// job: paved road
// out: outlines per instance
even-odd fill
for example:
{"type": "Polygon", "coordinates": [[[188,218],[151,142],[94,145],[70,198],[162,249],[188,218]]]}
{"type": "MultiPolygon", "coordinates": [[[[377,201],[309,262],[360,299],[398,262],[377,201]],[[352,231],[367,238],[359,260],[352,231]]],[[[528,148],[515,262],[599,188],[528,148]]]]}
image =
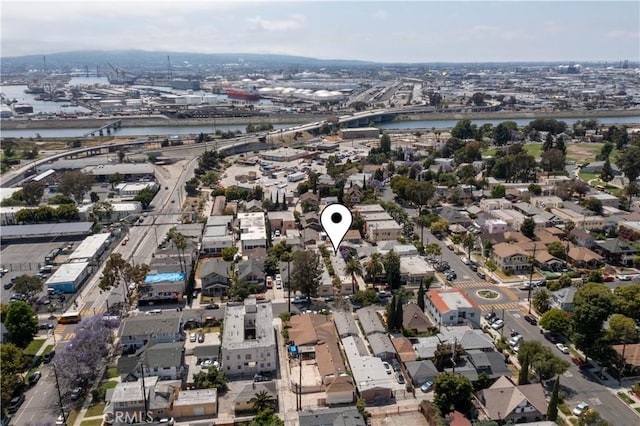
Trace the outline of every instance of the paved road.
{"type": "Polygon", "coordinates": [[[523,335],[525,340],[538,340],[544,345],[550,347],[555,354],[570,363],[568,371],[564,373],[560,380],[563,390],[567,395],[567,403],[571,409],[579,402],[583,401],[588,403],[601,414],[604,419],[615,425],[634,425],[640,423],[640,418],[624,403],[618,399],[611,389],[599,383],[592,374],[583,372],[571,362],[570,355],[561,353],[554,345],[542,337],[539,327],[528,324],[523,318],[524,313],[519,310],[507,310],[505,314],[505,321],[504,334],[508,336],[510,329],[517,331],[523,335]]]}

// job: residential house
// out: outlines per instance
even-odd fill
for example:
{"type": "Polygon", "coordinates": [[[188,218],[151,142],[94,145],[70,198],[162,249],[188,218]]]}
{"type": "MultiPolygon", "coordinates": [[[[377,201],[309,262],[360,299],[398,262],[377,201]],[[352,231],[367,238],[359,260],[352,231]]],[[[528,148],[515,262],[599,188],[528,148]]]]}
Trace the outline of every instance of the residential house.
{"type": "Polygon", "coordinates": [[[611,238],[603,241],[597,241],[594,250],[606,258],[607,263],[615,264],[616,265],[629,266],[633,265],[634,259],[640,252],[636,247],[627,241],[615,238],[611,238]]]}
{"type": "Polygon", "coordinates": [[[427,332],[435,326],[418,305],[414,303],[408,303],[403,306],[403,329],[410,330],[415,334],[419,334],[427,332]]]}
{"type": "Polygon", "coordinates": [[[535,251],[535,258],[539,268],[544,271],[560,272],[565,268],[565,264],[562,260],[555,257],[548,253],[545,248],[535,251]]]}
{"type": "Polygon", "coordinates": [[[545,420],[547,411],[547,404],[543,387],[538,383],[523,385],[516,385],[505,377],[501,377],[490,387],[481,392],[480,398],[487,416],[492,420],[506,422],[512,421],[518,423],[545,420]]]}
{"type": "Polygon", "coordinates": [[[141,348],[133,356],[123,356],[119,358],[117,367],[118,373],[123,380],[130,381],[130,378],[138,379],[144,370],[145,377],[152,376],[159,376],[161,380],[182,380],[185,374],[184,359],[184,341],[159,343],[151,341],[141,348]]]}
{"type": "Polygon", "coordinates": [[[621,221],[618,226],[618,236],[622,239],[630,241],[640,241],[640,221],[621,221]]]}
{"type": "Polygon", "coordinates": [[[553,307],[559,308],[567,312],[571,312],[573,308],[573,303],[574,297],[577,291],[577,288],[573,286],[569,286],[552,292],[552,297],[550,303],[553,307]]]}
{"type": "Polygon", "coordinates": [[[278,394],[275,381],[269,381],[265,382],[256,382],[245,385],[235,397],[233,400],[235,414],[237,415],[245,413],[253,412],[253,405],[251,401],[258,393],[264,392],[275,402],[276,408],[278,405],[278,394]]]}
{"type": "Polygon", "coordinates": [[[405,365],[406,370],[414,387],[419,387],[427,381],[434,381],[435,377],[439,375],[440,373],[435,366],[431,360],[421,360],[419,361],[406,362],[405,365]]]}
{"type": "Polygon", "coordinates": [[[505,221],[497,219],[489,219],[485,221],[483,229],[484,227],[488,234],[501,234],[507,231],[509,225],[505,221]]]}
{"type": "Polygon", "coordinates": [[[531,197],[529,202],[534,206],[542,209],[559,208],[563,207],[563,201],[560,197],[556,196],[544,196],[540,197],[531,197]]]}
{"type": "Polygon", "coordinates": [[[371,348],[371,351],[374,356],[387,361],[391,360],[396,358],[397,353],[387,334],[379,333],[374,333],[366,336],[366,340],[367,339],[371,348]]]}
{"type": "Polygon", "coordinates": [[[237,217],[240,223],[241,235],[240,233],[241,247],[241,252],[243,256],[246,256],[256,258],[266,257],[266,252],[268,236],[267,237],[266,228],[265,215],[261,210],[260,212],[250,213],[238,213],[237,217]]]}
{"type": "Polygon", "coordinates": [[[359,321],[362,327],[365,336],[376,333],[386,333],[386,329],[381,320],[375,306],[369,306],[357,310],[356,313],[359,321]]]}
{"type": "Polygon", "coordinates": [[[258,259],[250,258],[246,260],[240,260],[236,265],[236,272],[238,279],[251,283],[262,285],[264,285],[265,280],[264,267],[264,259],[258,259]]]}
{"type": "Polygon", "coordinates": [[[335,310],[333,313],[333,320],[339,336],[340,338],[344,338],[350,336],[359,336],[359,330],[354,317],[351,312],[342,310],[335,310]]]}
{"type": "Polygon", "coordinates": [[[320,218],[318,213],[314,211],[315,212],[309,212],[302,215],[300,222],[302,229],[311,229],[318,232],[322,231],[322,226],[320,222],[320,218]]]}
{"type": "Polygon", "coordinates": [[[348,407],[324,408],[320,409],[308,410],[298,412],[298,426],[365,426],[366,423],[359,411],[353,406],[348,407]]]}
{"type": "Polygon", "coordinates": [[[225,261],[221,258],[217,258],[213,259],[209,259],[205,262],[201,264],[197,274],[201,282],[201,286],[202,294],[215,297],[221,297],[227,290],[231,284],[230,273],[231,264],[225,261]]]}
{"type": "Polygon", "coordinates": [[[185,291],[186,281],[185,282],[186,274],[183,272],[170,272],[162,273],[150,274],[146,276],[144,282],[138,285],[137,290],[137,296],[138,304],[141,306],[157,303],[163,303],[172,302],[177,303],[183,299],[183,295],[185,291]]]}
{"type": "Polygon", "coordinates": [[[263,212],[262,203],[261,201],[257,200],[253,199],[255,200],[251,200],[244,203],[244,211],[250,213],[256,213],[263,212]]]}
{"type": "Polygon", "coordinates": [[[388,403],[393,398],[393,391],[396,387],[396,381],[393,375],[387,374],[380,358],[367,356],[363,356],[355,358],[348,358],[354,380],[358,389],[360,397],[369,405],[388,403]]]}
{"type": "Polygon", "coordinates": [[[367,238],[372,242],[392,240],[395,240],[401,237],[402,233],[402,228],[394,219],[385,221],[367,222],[366,226],[367,230],[367,238]]]}
{"type": "Polygon", "coordinates": [[[466,323],[470,325],[474,328],[480,327],[480,307],[472,300],[460,289],[450,289],[448,290],[428,290],[425,305],[426,310],[439,325],[456,325],[466,323]]]}
{"type": "Polygon", "coordinates": [[[178,394],[177,398],[173,401],[173,405],[171,413],[174,418],[179,419],[183,418],[204,417],[210,418],[217,415],[217,389],[196,389],[194,390],[181,390],[178,394]]]}
{"type": "Polygon", "coordinates": [[[577,246],[581,247],[592,248],[595,244],[596,240],[594,236],[593,236],[588,232],[583,229],[573,229],[570,233],[570,238],[577,246]]]}
{"type": "Polygon", "coordinates": [[[123,353],[132,353],[139,349],[150,342],[160,343],[184,341],[185,336],[182,327],[183,323],[181,313],[163,313],[159,315],[148,315],[129,317],[123,320],[120,330],[120,340],[122,345],[123,353]]]}
{"type": "Polygon", "coordinates": [[[317,211],[319,207],[320,200],[319,195],[315,194],[314,195],[312,191],[308,191],[301,195],[300,194],[299,200],[300,206],[307,206],[307,211],[317,211]]]}
{"type": "Polygon", "coordinates": [[[352,186],[344,190],[343,198],[343,202],[348,206],[352,206],[360,203],[364,195],[363,191],[359,185],[352,185],[352,186]]]}
{"type": "Polygon", "coordinates": [[[395,349],[401,362],[406,363],[406,362],[415,361],[417,358],[416,353],[410,340],[407,337],[401,336],[391,338],[391,342],[395,349]]]}
{"type": "Polygon", "coordinates": [[[137,423],[146,421],[141,415],[148,413],[154,418],[165,418],[171,416],[171,408],[181,388],[182,382],[179,380],[161,381],[158,376],[151,376],[143,379],[141,378],[134,382],[121,382],[116,385],[112,392],[108,392],[107,397],[107,401],[104,410],[105,419],[114,419],[123,418],[130,419],[132,423],[137,423]]]}
{"type": "Polygon", "coordinates": [[[271,303],[256,303],[256,299],[250,298],[245,300],[243,304],[227,304],[224,319],[224,333],[221,348],[222,362],[225,374],[230,377],[237,376],[252,376],[257,373],[277,371],[277,351],[273,325],[273,315],[271,303]]]}
{"type": "Polygon", "coordinates": [[[529,270],[531,266],[528,258],[528,254],[517,244],[500,243],[493,246],[492,251],[492,260],[495,262],[499,269],[508,274],[516,274],[525,272],[529,270]]]}
{"type": "Polygon", "coordinates": [[[492,379],[493,379],[503,376],[510,376],[512,372],[505,362],[505,358],[503,354],[498,352],[492,351],[470,350],[466,352],[466,357],[478,374],[485,373],[492,379]]]}
{"type": "Polygon", "coordinates": [[[296,229],[297,225],[292,211],[273,211],[267,213],[268,218],[271,226],[271,231],[279,230],[284,234],[287,230],[291,230],[296,229]]]}
{"type": "Polygon", "coordinates": [[[596,269],[602,266],[604,259],[603,257],[588,248],[584,247],[577,247],[571,244],[567,256],[568,260],[573,266],[581,268],[596,269]]]}

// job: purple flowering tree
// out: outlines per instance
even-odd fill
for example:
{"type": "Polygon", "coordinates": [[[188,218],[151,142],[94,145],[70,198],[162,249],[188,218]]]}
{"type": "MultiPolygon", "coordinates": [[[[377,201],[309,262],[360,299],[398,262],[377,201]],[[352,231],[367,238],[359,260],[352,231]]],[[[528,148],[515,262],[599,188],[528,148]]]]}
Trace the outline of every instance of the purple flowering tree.
{"type": "Polygon", "coordinates": [[[72,387],[74,382],[81,378],[94,379],[96,374],[109,354],[114,342],[114,331],[119,325],[119,319],[95,315],[83,319],[76,329],[76,334],[71,340],[55,357],[53,361],[61,382],[61,387],[65,389],[72,387]]]}

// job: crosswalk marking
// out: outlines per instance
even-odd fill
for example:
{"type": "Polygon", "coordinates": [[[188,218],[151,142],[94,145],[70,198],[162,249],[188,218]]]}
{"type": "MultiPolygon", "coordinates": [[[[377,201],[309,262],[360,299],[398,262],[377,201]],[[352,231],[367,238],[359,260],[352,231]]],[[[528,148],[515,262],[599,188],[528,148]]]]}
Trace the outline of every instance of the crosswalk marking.
{"type": "Polygon", "coordinates": [[[508,310],[519,309],[519,304],[515,302],[510,302],[508,303],[498,303],[494,304],[480,305],[481,312],[482,311],[492,311],[501,310],[503,309],[508,310]]]}
{"type": "Polygon", "coordinates": [[[485,281],[471,281],[469,282],[458,282],[454,283],[454,287],[463,288],[477,288],[484,287],[488,288],[493,286],[492,285],[485,281]]]}
{"type": "Polygon", "coordinates": [[[73,339],[75,337],[75,333],[73,332],[69,333],[66,333],[63,338],[63,339],[61,340],[66,341],[73,339]]]}

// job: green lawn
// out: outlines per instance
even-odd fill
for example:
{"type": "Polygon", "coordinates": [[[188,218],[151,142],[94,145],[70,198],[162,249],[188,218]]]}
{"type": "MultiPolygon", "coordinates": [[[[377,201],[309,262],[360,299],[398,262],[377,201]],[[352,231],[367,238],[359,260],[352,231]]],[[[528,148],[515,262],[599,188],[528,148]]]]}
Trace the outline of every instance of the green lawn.
{"type": "Polygon", "coordinates": [[[101,426],[103,423],[103,419],[94,419],[92,420],[85,420],[80,423],[81,426],[101,426]]]}
{"type": "Polygon", "coordinates": [[[46,341],[46,339],[35,339],[23,350],[24,354],[29,355],[36,355],[40,349],[44,344],[46,341]]]}
{"type": "Polygon", "coordinates": [[[54,349],[55,346],[53,345],[50,345],[46,346],[42,352],[42,354],[45,354],[54,349]]]}
{"type": "Polygon", "coordinates": [[[118,377],[117,368],[118,367],[112,367],[107,369],[107,378],[109,379],[116,378],[118,377]]]}
{"type": "Polygon", "coordinates": [[[536,158],[540,156],[542,149],[543,144],[541,143],[529,143],[524,145],[524,148],[526,152],[536,158]]]}
{"type": "Polygon", "coordinates": [[[498,150],[498,148],[490,148],[485,150],[480,154],[484,157],[485,156],[494,156],[498,150]]]}
{"type": "Polygon", "coordinates": [[[101,416],[103,413],[105,407],[105,403],[98,403],[100,404],[93,405],[89,408],[87,410],[85,417],[90,417],[101,416]]]}
{"type": "Polygon", "coordinates": [[[598,174],[586,173],[582,173],[583,172],[579,173],[579,175],[582,180],[588,183],[591,180],[600,178],[598,174]]]}

